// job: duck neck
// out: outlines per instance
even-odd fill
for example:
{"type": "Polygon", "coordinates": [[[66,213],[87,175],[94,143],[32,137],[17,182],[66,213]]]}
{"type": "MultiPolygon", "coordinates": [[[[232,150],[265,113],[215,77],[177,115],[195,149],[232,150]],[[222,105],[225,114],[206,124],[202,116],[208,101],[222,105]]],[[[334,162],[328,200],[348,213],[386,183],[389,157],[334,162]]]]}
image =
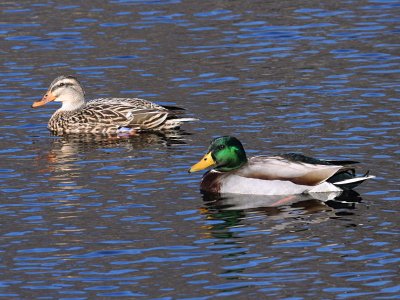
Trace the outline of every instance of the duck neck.
{"type": "Polygon", "coordinates": [[[248,162],[245,152],[240,152],[242,153],[237,153],[235,154],[237,155],[231,156],[227,159],[226,159],[219,165],[214,169],[221,172],[228,172],[233,171],[240,168],[248,162]]]}
{"type": "Polygon", "coordinates": [[[58,112],[75,112],[82,109],[85,105],[85,101],[84,96],[78,93],[68,93],[68,94],[60,96],[56,101],[58,101],[62,102],[62,106],[58,110],[58,112]]]}

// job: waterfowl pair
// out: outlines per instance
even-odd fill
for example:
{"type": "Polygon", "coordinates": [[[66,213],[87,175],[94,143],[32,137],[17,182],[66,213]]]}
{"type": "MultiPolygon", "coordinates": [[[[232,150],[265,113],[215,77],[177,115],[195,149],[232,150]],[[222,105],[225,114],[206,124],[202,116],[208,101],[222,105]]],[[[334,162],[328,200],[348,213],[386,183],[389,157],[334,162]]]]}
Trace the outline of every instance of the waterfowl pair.
{"type": "Polygon", "coordinates": [[[78,80],[72,76],[58,76],[51,84],[46,93],[41,100],[33,103],[31,107],[35,108],[44,105],[51,101],[62,102],[62,106],[53,114],[48,123],[48,128],[53,132],[60,135],[66,133],[121,134],[134,134],[139,131],[157,131],[177,129],[183,122],[197,120],[192,118],[182,118],[178,115],[182,114],[183,109],[176,107],[158,105],[152,102],[143,99],[135,98],[100,98],[86,102],[84,90],[78,80]]]}
{"type": "Polygon", "coordinates": [[[321,160],[299,154],[291,153],[274,156],[257,156],[248,159],[242,144],[238,139],[230,136],[217,137],[212,141],[205,156],[196,164],[190,168],[189,173],[213,167],[213,169],[204,174],[200,187],[201,191],[213,193],[224,193],[266,195],[309,194],[320,192],[338,192],[356,187],[364,181],[374,177],[367,174],[356,177],[355,170],[351,165],[359,162],[353,161],[321,160]]]}
{"type": "MultiPolygon", "coordinates": [[[[207,153],[200,162],[193,166],[188,172],[194,172],[210,167],[216,167],[205,174],[201,183],[201,190],[216,193],[230,193],[264,195],[273,195],[296,194],[320,192],[335,192],[353,188],[366,180],[374,177],[367,174],[357,177],[354,168],[348,165],[358,163],[354,161],[338,161],[320,160],[292,153],[269,157],[260,156],[247,159],[245,151],[240,141],[233,137],[225,136],[213,140],[207,153]]],[[[161,106],[146,100],[135,98],[101,98],[86,102],[83,88],[75,77],[69,76],[59,76],[51,84],[48,90],[41,100],[33,103],[32,107],[39,107],[51,101],[62,102],[62,106],[53,114],[48,123],[48,128],[55,133],[60,135],[66,133],[125,134],[134,134],[140,131],[158,131],[176,129],[184,122],[197,120],[192,118],[182,118],[178,116],[183,109],[175,107],[161,106]]]]}

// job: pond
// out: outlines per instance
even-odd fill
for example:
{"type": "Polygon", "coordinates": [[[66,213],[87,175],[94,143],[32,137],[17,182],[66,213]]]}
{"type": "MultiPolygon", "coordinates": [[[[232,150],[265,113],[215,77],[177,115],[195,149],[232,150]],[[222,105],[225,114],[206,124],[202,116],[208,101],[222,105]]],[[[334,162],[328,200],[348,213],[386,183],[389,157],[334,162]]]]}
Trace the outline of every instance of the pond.
{"type": "Polygon", "coordinates": [[[36,1],[8,1],[0,4],[1,73],[0,78],[0,159],[1,223],[0,296],[6,299],[100,299],[112,298],[177,299],[206,299],[232,297],[236,299],[400,299],[399,265],[400,253],[398,217],[400,196],[399,164],[400,144],[399,91],[400,43],[399,2],[390,0],[350,1],[211,1],[177,0],[149,1],[129,0],[45,2],[36,1]],[[212,137],[231,134],[242,141],[249,155],[296,152],[323,159],[348,159],[360,161],[356,172],[370,171],[376,178],[363,183],[356,191],[332,200],[307,197],[212,197],[199,193],[202,172],[187,174],[188,168],[203,156],[212,137]],[[186,124],[175,135],[147,133],[130,138],[113,139],[85,136],[54,136],[46,128],[48,120],[60,103],[51,103],[34,110],[30,105],[42,97],[53,79],[61,74],[77,76],[84,86],[88,100],[101,97],[140,97],[161,104],[183,107],[187,116],[200,119],[186,124]]]}

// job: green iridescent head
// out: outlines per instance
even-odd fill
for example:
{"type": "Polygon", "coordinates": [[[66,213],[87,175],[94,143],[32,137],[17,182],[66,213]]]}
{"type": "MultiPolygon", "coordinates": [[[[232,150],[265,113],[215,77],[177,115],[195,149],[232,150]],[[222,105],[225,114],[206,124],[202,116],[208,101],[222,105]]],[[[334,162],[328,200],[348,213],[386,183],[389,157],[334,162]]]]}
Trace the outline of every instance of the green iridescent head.
{"type": "Polygon", "coordinates": [[[239,168],[244,165],[247,161],[246,153],[240,141],[234,137],[230,136],[223,136],[214,139],[209,146],[207,154],[196,164],[192,166],[189,172],[194,172],[202,170],[209,167],[215,167],[214,169],[221,172],[226,172],[234,170],[239,168]]]}

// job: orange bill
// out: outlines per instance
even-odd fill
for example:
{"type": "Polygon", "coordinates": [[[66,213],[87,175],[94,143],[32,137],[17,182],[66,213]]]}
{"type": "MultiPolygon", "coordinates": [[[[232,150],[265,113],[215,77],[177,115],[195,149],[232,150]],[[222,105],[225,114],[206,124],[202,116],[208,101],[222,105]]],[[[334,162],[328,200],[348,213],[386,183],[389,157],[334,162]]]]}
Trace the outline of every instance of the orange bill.
{"type": "Polygon", "coordinates": [[[57,98],[49,91],[47,91],[47,92],[40,101],[37,101],[32,104],[32,108],[34,108],[42,106],[51,101],[55,100],[57,98]]]}
{"type": "Polygon", "coordinates": [[[194,165],[190,168],[189,173],[190,173],[202,170],[215,165],[216,163],[212,157],[211,152],[210,152],[205,155],[204,156],[198,163],[194,165]]]}

